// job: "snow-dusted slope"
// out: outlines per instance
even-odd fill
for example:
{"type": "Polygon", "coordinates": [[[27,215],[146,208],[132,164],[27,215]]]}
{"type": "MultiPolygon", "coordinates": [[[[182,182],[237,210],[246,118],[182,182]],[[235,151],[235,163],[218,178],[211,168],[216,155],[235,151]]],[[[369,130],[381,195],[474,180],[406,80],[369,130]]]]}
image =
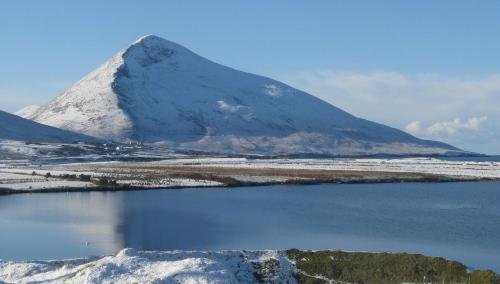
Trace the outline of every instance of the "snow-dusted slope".
{"type": "Polygon", "coordinates": [[[29,118],[41,123],[101,138],[119,140],[134,140],[144,142],[160,142],[173,147],[214,152],[271,153],[373,154],[378,153],[398,154],[425,153],[442,153],[456,149],[443,143],[424,141],[398,130],[355,117],[313,96],[271,79],[239,71],[217,64],[195,54],[182,46],[155,36],[145,36],[120,52],[55,99],[34,112],[29,118]]]}
{"type": "Polygon", "coordinates": [[[88,142],[97,142],[97,139],[80,134],[40,124],[0,110],[0,139],[25,141],[30,142],[68,143],[77,141],[88,142]]]}
{"type": "Polygon", "coordinates": [[[14,114],[21,117],[25,118],[29,117],[35,112],[39,109],[40,106],[36,105],[29,105],[15,112],[14,114]]]}

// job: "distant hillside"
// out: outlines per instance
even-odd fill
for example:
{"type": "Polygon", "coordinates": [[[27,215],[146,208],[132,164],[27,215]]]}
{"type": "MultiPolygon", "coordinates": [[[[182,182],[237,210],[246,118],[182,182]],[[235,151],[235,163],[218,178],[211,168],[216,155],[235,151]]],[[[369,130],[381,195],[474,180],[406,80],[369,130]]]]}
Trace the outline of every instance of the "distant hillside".
{"type": "Polygon", "coordinates": [[[14,140],[30,142],[66,143],[71,143],[76,141],[89,142],[98,142],[99,139],[76,133],[65,130],[58,129],[53,127],[34,122],[0,110],[0,139],[14,140]]]}

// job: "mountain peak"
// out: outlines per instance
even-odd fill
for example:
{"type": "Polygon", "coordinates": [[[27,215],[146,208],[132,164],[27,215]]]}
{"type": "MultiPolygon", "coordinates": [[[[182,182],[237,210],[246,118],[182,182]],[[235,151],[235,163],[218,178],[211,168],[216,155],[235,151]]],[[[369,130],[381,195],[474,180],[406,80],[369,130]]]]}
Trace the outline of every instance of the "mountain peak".
{"type": "Polygon", "coordinates": [[[275,154],[312,153],[349,155],[382,153],[391,154],[442,153],[455,148],[441,143],[421,140],[401,131],[355,117],[344,111],[313,96],[272,79],[239,71],[210,61],[175,43],[154,35],[146,35],[116,55],[51,102],[37,110],[30,118],[35,121],[100,138],[120,141],[133,140],[149,143],[161,142],[174,148],[215,152],[238,153],[271,153],[275,154]]]}
{"type": "Polygon", "coordinates": [[[156,35],[150,34],[151,35],[146,35],[139,38],[135,41],[128,47],[130,47],[138,45],[149,45],[147,46],[156,45],[160,45],[171,44],[173,43],[163,38],[156,35]]]}
{"type": "Polygon", "coordinates": [[[135,41],[125,49],[126,51],[130,49],[139,48],[166,48],[174,50],[183,49],[183,50],[187,50],[186,48],[176,43],[155,35],[146,35],[141,37],[135,41]]]}
{"type": "Polygon", "coordinates": [[[161,39],[159,40],[164,40],[164,39],[156,35],[152,34],[148,34],[148,35],[141,36],[141,37],[137,39],[134,43],[143,42],[141,41],[150,40],[156,40],[161,39]]]}
{"type": "Polygon", "coordinates": [[[142,67],[146,67],[152,65],[152,64],[161,62],[168,58],[175,57],[179,60],[179,56],[174,56],[176,55],[185,54],[181,57],[186,57],[185,55],[189,54],[194,55],[194,54],[184,47],[180,45],[155,35],[147,35],[138,39],[125,49],[122,52],[121,56],[125,61],[126,64],[132,61],[138,62],[142,67]]]}

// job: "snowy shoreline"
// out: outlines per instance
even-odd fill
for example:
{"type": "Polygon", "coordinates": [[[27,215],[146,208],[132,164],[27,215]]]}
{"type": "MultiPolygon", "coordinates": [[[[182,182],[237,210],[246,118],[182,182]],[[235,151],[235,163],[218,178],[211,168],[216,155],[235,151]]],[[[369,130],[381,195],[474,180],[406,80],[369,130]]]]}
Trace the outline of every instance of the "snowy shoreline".
{"type": "Polygon", "coordinates": [[[310,180],[302,182],[245,182],[235,185],[226,185],[222,184],[218,185],[174,185],[166,187],[160,186],[161,187],[136,186],[124,185],[111,187],[107,186],[77,187],[73,186],[67,187],[44,187],[40,189],[18,189],[4,188],[0,187],[0,195],[15,194],[51,193],[89,192],[109,192],[132,191],[157,190],[196,189],[200,189],[217,188],[221,187],[226,188],[251,187],[270,186],[291,185],[295,186],[308,185],[335,184],[358,184],[393,183],[409,183],[413,182],[420,183],[436,183],[459,182],[477,182],[500,181],[500,179],[482,178],[455,178],[443,177],[443,179],[435,180],[437,179],[425,179],[403,180],[391,178],[385,179],[365,181],[332,181],[332,182],[317,180],[310,180]]]}
{"type": "Polygon", "coordinates": [[[65,260],[43,261],[22,261],[16,262],[6,261],[0,261],[0,281],[11,283],[43,282],[48,283],[154,283],[161,281],[180,283],[255,283],[255,273],[258,265],[272,258],[278,260],[282,264],[274,277],[290,283],[295,283],[293,264],[286,257],[286,251],[259,251],[255,252],[241,251],[197,252],[193,251],[151,252],[139,252],[132,249],[124,249],[113,256],[108,256],[65,260]]]}

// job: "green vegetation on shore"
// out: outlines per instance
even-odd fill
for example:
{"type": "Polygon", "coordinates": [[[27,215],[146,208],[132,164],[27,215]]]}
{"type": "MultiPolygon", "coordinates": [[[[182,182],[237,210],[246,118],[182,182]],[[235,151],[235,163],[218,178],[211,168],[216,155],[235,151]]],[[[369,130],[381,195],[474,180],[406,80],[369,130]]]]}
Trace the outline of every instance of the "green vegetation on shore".
{"type": "Polygon", "coordinates": [[[468,271],[465,265],[455,261],[451,261],[436,257],[431,257],[418,254],[396,253],[368,253],[333,251],[301,251],[293,249],[287,252],[289,259],[295,262],[296,266],[299,270],[297,277],[300,283],[312,284],[321,283],[349,283],[378,284],[382,283],[389,284],[412,283],[447,283],[480,284],[500,284],[500,276],[490,270],[484,270],[468,271]]]}

